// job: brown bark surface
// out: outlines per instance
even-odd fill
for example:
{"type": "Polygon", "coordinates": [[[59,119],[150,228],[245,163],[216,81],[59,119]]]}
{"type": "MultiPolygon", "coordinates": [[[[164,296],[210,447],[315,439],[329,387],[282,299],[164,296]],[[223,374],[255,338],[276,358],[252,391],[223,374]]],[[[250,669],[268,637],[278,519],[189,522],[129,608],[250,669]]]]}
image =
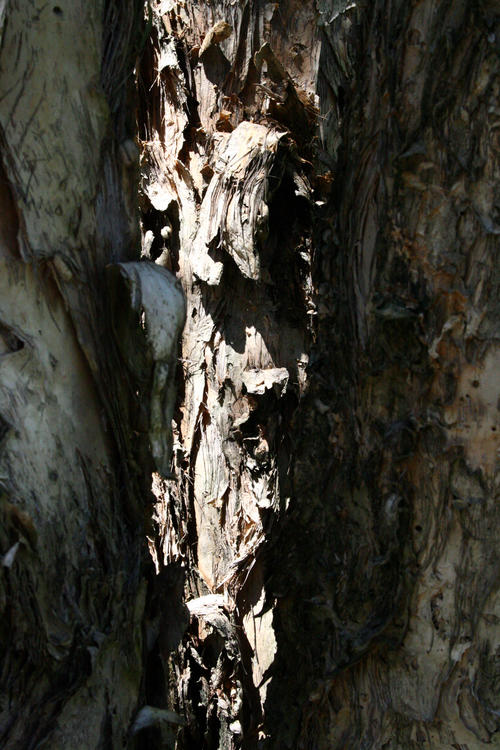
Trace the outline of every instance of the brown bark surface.
{"type": "Polygon", "coordinates": [[[178,747],[469,748],[498,745],[499,560],[496,467],[498,444],[498,189],[498,17],[494,4],[427,0],[420,2],[194,2],[154,2],[152,40],[140,68],[144,255],[175,270],[183,284],[188,308],[182,348],[183,394],[176,420],[175,468],[178,484],[158,487],[157,519],[164,562],[183,559],[188,571],[191,625],[172,663],[171,693],[187,719],[178,747]]]}

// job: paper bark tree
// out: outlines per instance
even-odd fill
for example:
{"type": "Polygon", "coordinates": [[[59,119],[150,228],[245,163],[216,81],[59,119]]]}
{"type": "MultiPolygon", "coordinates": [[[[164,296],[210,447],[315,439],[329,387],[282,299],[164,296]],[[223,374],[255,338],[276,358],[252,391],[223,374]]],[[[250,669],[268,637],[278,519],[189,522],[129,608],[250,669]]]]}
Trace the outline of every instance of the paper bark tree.
{"type": "Polygon", "coordinates": [[[22,7],[13,0],[0,6],[1,259],[0,456],[2,657],[0,742],[6,747],[62,747],[293,748],[481,748],[499,743],[498,414],[499,66],[500,18],[493,1],[230,2],[72,3],[22,7]],[[175,331],[184,318],[184,304],[164,268],[177,276],[187,301],[175,411],[172,398],[175,331]],[[147,563],[145,534],[158,574],[147,563]],[[174,414],[173,461],[168,427],[174,414]]]}

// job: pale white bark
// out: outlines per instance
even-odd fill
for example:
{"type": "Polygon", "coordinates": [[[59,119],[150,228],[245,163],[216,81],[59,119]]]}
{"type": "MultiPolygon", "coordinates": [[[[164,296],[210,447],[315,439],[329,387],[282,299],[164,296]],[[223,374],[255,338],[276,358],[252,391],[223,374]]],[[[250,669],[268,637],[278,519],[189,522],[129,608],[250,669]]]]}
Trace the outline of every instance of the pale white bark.
{"type": "Polygon", "coordinates": [[[143,566],[148,492],[154,457],[158,472],[169,472],[170,434],[177,341],[184,317],[183,297],[170,273],[151,264],[117,263],[139,255],[135,179],[139,150],[118,122],[135,42],[126,23],[111,28],[110,4],[60,0],[56,3],[0,2],[0,442],[0,616],[1,622],[0,743],[3,748],[118,748],[127,744],[129,727],[139,704],[144,659],[142,637],[146,588],[143,566]],[[113,274],[128,274],[129,294],[114,299],[113,274]],[[140,425],[138,398],[146,416],[140,425]],[[124,340],[116,340],[120,320],[124,340]],[[146,462],[137,466],[138,452],[146,462]]]}

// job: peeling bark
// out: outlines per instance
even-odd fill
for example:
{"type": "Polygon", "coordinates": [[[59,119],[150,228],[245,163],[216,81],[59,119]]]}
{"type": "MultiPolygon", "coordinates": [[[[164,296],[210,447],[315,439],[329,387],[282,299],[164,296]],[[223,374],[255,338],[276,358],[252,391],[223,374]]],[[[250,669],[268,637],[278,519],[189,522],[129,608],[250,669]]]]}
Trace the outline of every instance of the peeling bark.
{"type": "Polygon", "coordinates": [[[468,748],[499,746],[498,439],[498,124],[500,15],[489,0],[251,1],[107,0],[40,5],[9,0],[0,4],[0,635],[0,746],[8,748],[308,748],[468,748]],[[176,338],[185,316],[177,404],[173,403],[176,338]]]}
{"type": "Polygon", "coordinates": [[[498,694],[495,677],[498,647],[497,462],[497,223],[499,179],[496,130],[499,19],[493,4],[429,0],[421,3],[255,2],[153,2],[153,31],[139,74],[141,97],[144,253],[176,270],[187,297],[187,321],[183,337],[184,392],[177,416],[175,463],[178,486],[157,488],[157,520],[165,562],[183,560],[188,572],[188,599],[218,601],[216,622],[191,607],[191,624],[181,646],[164,665],[174,706],[187,717],[177,747],[476,748],[498,743],[498,694]]]}

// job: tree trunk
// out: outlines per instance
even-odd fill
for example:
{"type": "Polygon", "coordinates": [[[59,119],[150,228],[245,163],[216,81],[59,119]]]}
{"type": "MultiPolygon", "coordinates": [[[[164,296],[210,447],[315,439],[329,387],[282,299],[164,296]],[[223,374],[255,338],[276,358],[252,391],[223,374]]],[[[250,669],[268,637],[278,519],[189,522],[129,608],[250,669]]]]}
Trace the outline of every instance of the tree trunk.
{"type": "Polygon", "coordinates": [[[182,559],[188,570],[191,624],[182,646],[166,666],[167,650],[158,647],[177,707],[188,718],[177,747],[372,748],[479,748],[499,741],[498,514],[494,468],[497,458],[497,268],[494,264],[499,230],[498,111],[498,15],[493,4],[426,0],[422,2],[191,2],[152,3],[152,35],[139,72],[142,153],[144,255],[178,273],[187,299],[187,321],[182,342],[183,396],[176,418],[175,468],[178,483],[157,488],[157,524],[162,543],[159,564],[182,559]]]}
{"type": "Polygon", "coordinates": [[[62,0],[55,6],[0,2],[0,264],[0,603],[2,640],[0,746],[8,748],[157,748],[199,749],[479,748],[500,745],[500,617],[497,486],[498,436],[498,265],[494,262],[500,228],[498,144],[500,15],[490,0],[382,0],[178,1],[62,0]],[[169,271],[181,281],[187,307],[175,412],[173,400],[175,343],[185,306],[169,271]],[[146,536],[158,576],[146,560],[146,536]],[[169,428],[174,414],[173,459],[169,428]]]}
{"type": "Polygon", "coordinates": [[[165,473],[170,439],[164,425],[172,406],[172,359],[185,305],[172,277],[155,265],[132,263],[141,256],[137,204],[138,149],[134,141],[133,70],[143,30],[143,2],[87,2],[60,0],[58,5],[11,1],[0,3],[0,146],[0,553],[1,666],[0,671],[0,744],[2,748],[124,748],[138,704],[143,671],[143,621],[146,592],[145,516],[149,515],[152,460],[165,473]]]}

